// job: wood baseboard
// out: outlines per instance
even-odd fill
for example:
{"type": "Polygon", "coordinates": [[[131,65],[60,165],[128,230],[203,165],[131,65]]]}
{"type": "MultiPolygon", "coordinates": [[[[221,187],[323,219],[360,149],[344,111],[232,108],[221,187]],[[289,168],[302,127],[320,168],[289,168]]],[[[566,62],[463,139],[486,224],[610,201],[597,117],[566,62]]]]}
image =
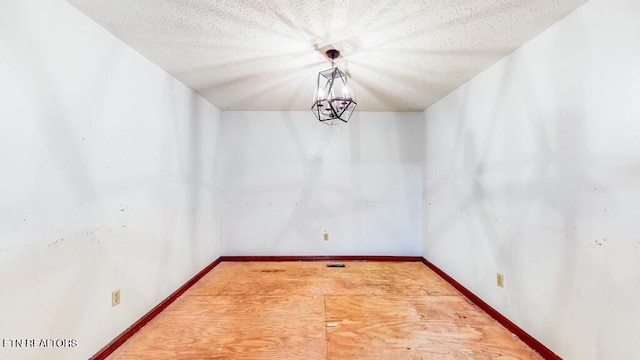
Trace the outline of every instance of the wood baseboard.
{"type": "Polygon", "coordinates": [[[155,317],[187,290],[222,261],[220,257],[199,272],[184,284],[143,316],[137,321],[125,330],[91,357],[90,360],[101,360],[105,359],[146,324],[155,317]]]}
{"type": "Polygon", "coordinates": [[[222,256],[221,261],[244,261],[248,262],[253,261],[265,262],[272,261],[378,261],[401,262],[419,262],[423,260],[423,257],[417,256],[377,256],[355,255],[357,256],[349,255],[331,255],[327,256],[222,256]]]}
{"type": "Polygon", "coordinates": [[[560,357],[547,347],[522,329],[466,288],[435,265],[427,260],[426,258],[422,258],[422,262],[428,267],[449,283],[461,293],[476,305],[506,328],[546,359],[558,360],[562,360],[560,357]]]}

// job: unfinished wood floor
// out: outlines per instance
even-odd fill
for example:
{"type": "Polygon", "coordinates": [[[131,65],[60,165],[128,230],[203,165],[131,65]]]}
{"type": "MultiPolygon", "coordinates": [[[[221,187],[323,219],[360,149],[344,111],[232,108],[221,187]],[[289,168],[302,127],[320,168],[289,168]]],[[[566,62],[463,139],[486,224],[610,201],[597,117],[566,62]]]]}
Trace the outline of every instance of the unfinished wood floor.
{"type": "Polygon", "coordinates": [[[416,262],[343,262],[346,268],[326,268],[327,262],[223,262],[214,269],[112,354],[109,359],[303,359],[307,360],[326,359],[542,359],[539,355],[473,304],[423,264],[416,262]]]}

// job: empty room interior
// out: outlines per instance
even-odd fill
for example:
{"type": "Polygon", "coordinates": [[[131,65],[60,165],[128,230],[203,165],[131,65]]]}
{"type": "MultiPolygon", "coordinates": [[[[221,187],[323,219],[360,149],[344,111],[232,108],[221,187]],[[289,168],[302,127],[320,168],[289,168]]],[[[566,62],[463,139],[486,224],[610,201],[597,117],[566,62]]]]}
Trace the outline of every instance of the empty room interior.
{"type": "Polygon", "coordinates": [[[640,1],[632,0],[289,1],[285,0],[1,0],[0,9],[0,359],[558,359],[640,359],[640,36],[640,1]]]}

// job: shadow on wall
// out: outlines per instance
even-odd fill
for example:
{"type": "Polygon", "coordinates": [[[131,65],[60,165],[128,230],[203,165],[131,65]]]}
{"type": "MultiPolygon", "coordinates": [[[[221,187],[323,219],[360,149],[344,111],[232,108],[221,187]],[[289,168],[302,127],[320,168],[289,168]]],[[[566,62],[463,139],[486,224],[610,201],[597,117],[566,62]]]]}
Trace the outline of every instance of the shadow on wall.
{"type": "Polygon", "coordinates": [[[224,222],[224,236],[230,239],[227,248],[234,253],[255,254],[259,252],[274,254],[297,252],[312,253],[340,252],[351,253],[360,251],[381,253],[394,251],[415,252],[419,246],[420,194],[422,154],[418,154],[421,134],[413,127],[423,126],[420,115],[385,113],[359,113],[346,125],[328,126],[319,122],[311,112],[266,112],[225,112],[224,126],[229,128],[224,135],[226,157],[221,172],[224,213],[233,219],[224,222]],[[335,234],[340,240],[326,243],[321,240],[325,231],[335,234]]]}
{"type": "MultiPolygon", "coordinates": [[[[24,222],[30,224],[23,236],[15,238],[20,242],[3,250],[12,251],[26,271],[14,274],[14,279],[28,279],[10,283],[12,295],[22,297],[22,301],[28,304],[36,299],[24,298],[25,294],[34,294],[42,289],[43,284],[56,284],[44,308],[56,310],[51,319],[41,319],[40,330],[54,334],[62,328],[70,334],[80,334],[84,324],[77,312],[87,308],[85,299],[81,296],[72,296],[76,289],[84,288],[85,293],[91,291],[86,285],[86,278],[101,279],[104,275],[102,271],[113,259],[102,253],[91,239],[93,233],[101,230],[90,223],[107,224],[108,215],[99,207],[90,205],[104,190],[99,189],[91,170],[94,165],[88,162],[87,150],[93,140],[85,127],[73,122],[80,119],[94,122],[105,106],[105,95],[113,90],[112,73],[120,66],[121,54],[113,44],[105,52],[97,66],[103,71],[92,73],[95,78],[75,85],[99,84],[82,89],[92,101],[70,105],[70,101],[64,96],[70,93],[61,88],[60,73],[71,69],[52,69],[52,65],[46,60],[51,56],[36,32],[26,31],[27,27],[11,26],[15,38],[27,39],[22,66],[31,72],[25,80],[25,88],[34,87],[33,91],[23,96],[31,101],[29,110],[23,114],[25,122],[33,121],[38,131],[33,133],[33,143],[40,142],[46,144],[34,147],[39,153],[11,154],[7,156],[23,156],[27,161],[17,174],[25,174],[30,170],[38,180],[33,182],[23,177],[14,183],[21,185],[14,191],[27,194],[21,204],[3,204],[13,211],[24,211],[24,222]],[[73,218],[65,217],[66,212],[74,216],[85,212],[88,220],[77,221],[73,218]],[[61,272],[72,276],[60,279],[61,272]],[[75,256],[82,251],[83,257],[92,261],[75,256]],[[36,277],[38,281],[26,281],[36,277]],[[30,189],[29,184],[38,186],[30,189]]],[[[22,14],[23,8],[8,9],[8,14],[22,14]]],[[[116,186],[105,190],[109,192],[117,192],[116,186]]],[[[19,322],[29,316],[21,313],[19,322]]],[[[9,2],[9,7],[16,2],[9,2]]]]}
{"type": "MultiPolygon", "coordinates": [[[[265,217],[265,206],[270,207],[277,201],[282,208],[271,207],[270,212],[276,211],[283,217],[277,225],[275,231],[262,240],[262,245],[285,252],[290,251],[282,241],[289,238],[296,238],[302,241],[313,241],[309,237],[310,230],[320,233],[325,230],[321,225],[351,208],[342,204],[330,204],[319,200],[325,197],[347,197],[350,192],[350,186],[330,182],[326,173],[327,167],[327,150],[333,145],[332,128],[325,125],[296,125],[297,118],[290,111],[277,112],[277,122],[273,124],[277,131],[286,131],[287,145],[275,143],[269,147],[272,151],[270,157],[279,157],[285,152],[294,154],[293,158],[281,159],[272,164],[279,172],[257,182],[247,181],[251,176],[255,176],[254,169],[247,171],[248,164],[257,160],[250,154],[246,154],[251,158],[245,158],[247,144],[252,138],[239,138],[246,131],[251,132],[247,127],[252,119],[244,119],[234,125],[234,134],[225,142],[228,155],[226,168],[221,172],[230,176],[222,182],[235,188],[231,193],[227,192],[227,201],[234,202],[239,200],[229,196],[261,202],[256,204],[247,204],[235,220],[246,221],[254,217],[265,217]],[[304,133],[306,126],[314,126],[318,136],[311,139],[304,133]],[[243,180],[254,185],[242,184],[243,180]]],[[[313,114],[309,112],[309,121],[313,121],[313,114]]]]}
{"type": "Polygon", "coordinates": [[[178,182],[184,185],[184,193],[178,197],[179,202],[173,212],[165,214],[164,228],[162,232],[165,238],[162,242],[163,246],[162,263],[169,264],[170,259],[175,258],[177,252],[189,251],[190,263],[195,267],[186,271],[198,270],[203,263],[208,263],[214,259],[203,259],[203,255],[209,253],[213,241],[217,238],[219,229],[215,217],[219,215],[219,199],[217,193],[216,175],[220,150],[218,125],[214,113],[202,110],[208,104],[198,95],[191,91],[185,91],[184,85],[178,83],[172,78],[167,76],[165,83],[169,92],[160,102],[167,105],[167,125],[164,131],[164,144],[176,144],[174,148],[163,148],[162,160],[167,174],[174,173],[173,164],[177,167],[178,182]],[[179,240],[177,249],[175,241],[169,241],[180,232],[182,226],[186,227],[184,238],[179,240]]]}
{"type": "MultiPolygon", "coordinates": [[[[455,228],[473,229],[465,239],[458,239],[460,246],[477,249],[479,255],[472,259],[459,258],[460,262],[471,261],[477,270],[487,261],[529,280],[533,277],[548,279],[543,285],[538,279],[536,295],[532,298],[532,285],[529,281],[510,282],[507,304],[514,307],[508,311],[527,324],[538,323],[540,318],[555,320],[545,322],[546,329],[534,329],[548,338],[564,336],[561,331],[572,328],[574,313],[570,307],[575,296],[590,296],[590,288],[581,283],[587,274],[595,284],[604,284],[608,281],[606,273],[583,269],[584,243],[594,241],[584,238],[593,211],[594,191],[606,191],[606,184],[598,183],[587,159],[593,152],[588,140],[590,132],[586,121],[588,100],[586,84],[591,74],[588,65],[593,46],[585,36],[577,36],[572,40],[584,42],[571,47],[582,52],[568,57],[563,43],[558,41],[550,59],[543,60],[555,64],[545,80],[533,79],[538,64],[529,64],[517,52],[506,58],[500,86],[490,91],[494,96],[486,115],[481,111],[470,114],[470,110],[479,110],[479,100],[469,98],[469,84],[455,94],[462,105],[455,116],[457,129],[451,152],[449,169],[441,177],[429,173],[429,158],[440,154],[427,154],[427,176],[437,179],[424,190],[433,194],[445,192],[458,201],[427,236],[427,241],[439,241],[455,228]],[[533,302],[543,306],[532,311],[520,307],[533,302]],[[545,232],[549,238],[535,239],[531,237],[545,232]],[[548,88],[540,90],[540,83],[548,84],[548,88]],[[513,102],[505,104],[505,96],[513,102]]],[[[584,307],[598,317],[598,303],[582,299],[584,307]]],[[[477,272],[471,270],[466,279],[475,279],[477,272]]],[[[427,210],[433,196],[426,194],[427,210]]],[[[601,332],[600,328],[585,331],[601,332]]],[[[587,34],[585,23],[580,25],[587,34]]]]}
{"type": "MultiPolygon", "coordinates": [[[[297,188],[298,195],[296,197],[298,200],[293,211],[288,219],[273,238],[273,244],[277,246],[278,239],[285,239],[290,232],[295,232],[300,239],[304,239],[308,237],[308,222],[310,218],[330,218],[334,215],[332,210],[319,204],[315,200],[318,196],[318,191],[327,187],[323,184],[325,179],[323,163],[324,159],[321,154],[329,145],[331,133],[327,127],[321,130],[322,137],[318,144],[319,148],[314,149],[310,149],[306,146],[303,136],[294,124],[294,120],[291,113],[283,110],[280,114],[285,127],[295,147],[294,151],[298,154],[303,165],[302,181],[297,188]]],[[[320,232],[325,230],[317,227],[315,230],[320,232]]],[[[280,250],[287,251],[286,247],[280,250]]]]}

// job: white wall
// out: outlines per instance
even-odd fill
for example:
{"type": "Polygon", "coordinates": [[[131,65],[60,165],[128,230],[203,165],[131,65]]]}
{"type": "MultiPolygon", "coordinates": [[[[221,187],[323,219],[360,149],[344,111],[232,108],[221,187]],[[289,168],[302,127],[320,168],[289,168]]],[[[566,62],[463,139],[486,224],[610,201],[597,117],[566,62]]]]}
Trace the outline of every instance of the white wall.
{"type": "Polygon", "coordinates": [[[424,179],[424,254],[430,260],[553,350],[566,359],[640,359],[640,353],[640,201],[640,3],[636,0],[593,0],[467,84],[426,110],[426,157],[424,179]],[[505,273],[505,289],[495,286],[496,271],[505,273]]]}
{"type": "Polygon", "coordinates": [[[23,359],[86,359],[218,256],[220,222],[214,164],[217,154],[220,112],[63,1],[3,0],[0,7],[0,339],[31,338],[78,339],[78,347],[71,349],[12,349],[0,346],[0,358],[23,359]],[[121,289],[122,304],[111,308],[111,290],[121,289]]]}
{"type": "Polygon", "coordinates": [[[225,155],[220,168],[220,178],[223,223],[224,255],[325,255],[334,254],[357,255],[421,255],[421,242],[423,123],[423,113],[378,113],[356,112],[349,124],[330,126],[320,123],[311,112],[224,112],[222,116],[222,141],[225,155]],[[325,230],[329,235],[329,241],[322,241],[325,230]]]}

